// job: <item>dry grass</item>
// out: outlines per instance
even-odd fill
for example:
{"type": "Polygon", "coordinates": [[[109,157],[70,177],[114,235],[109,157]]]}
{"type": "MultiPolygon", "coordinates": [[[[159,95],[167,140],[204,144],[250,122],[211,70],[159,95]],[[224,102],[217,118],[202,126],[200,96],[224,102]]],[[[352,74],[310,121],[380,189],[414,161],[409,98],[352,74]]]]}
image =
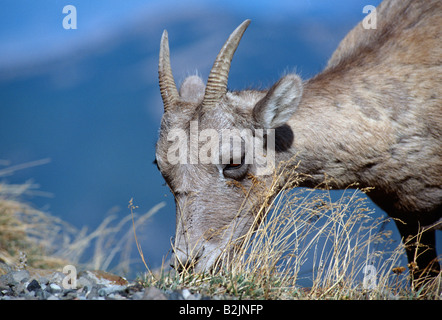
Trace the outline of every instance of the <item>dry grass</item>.
{"type": "MultiPolygon", "coordinates": [[[[51,251],[55,240],[47,237],[52,235],[52,227],[61,228],[69,227],[60,220],[32,207],[21,199],[25,195],[47,195],[38,191],[36,185],[30,182],[17,185],[0,182],[0,261],[12,266],[23,266],[27,265],[38,268],[55,268],[67,263],[63,258],[46,254],[51,251]]],[[[14,166],[9,166],[0,170],[0,178],[13,174],[15,171],[47,163],[49,159],[45,159],[14,166]]]]}
{"type": "MultiPolygon", "coordinates": [[[[143,280],[146,285],[169,289],[186,288],[210,296],[218,296],[239,299],[441,299],[441,275],[431,283],[417,291],[409,289],[409,275],[406,266],[400,264],[400,259],[404,254],[404,248],[402,244],[391,247],[390,233],[382,231],[385,220],[375,218],[366,199],[360,195],[368,190],[347,190],[339,200],[333,200],[328,191],[318,192],[308,189],[288,190],[299,183],[300,177],[294,174],[289,177],[275,174],[272,186],[261,195],[260,204],[256,209],[255,224],[244,237],[241,244],[232,240],[231,246],[236,248],[234,255],[228,246],[221,257],[219,266],[211,272],[196,274],[189,271],[178,274],[164,266],[160,270],[151,271],[144,260],[141,248],[136,239],[136,229],[142,227],[165,203],[161,203],[142,215],[134,213],[135,206],[131,199],[129,206],[131,213],[118,221],[116,213],[108,215],[96,230],[88,232],[86,228],[79,230],[63,221],[25,203],[22,199],[28,194],[41,194],[32,183],[13,185],[0,182],[0,260],[18,268],[29,266],[40,268],[60,269],[67,264],[73,264],[81,268],[107,270],[123,276],[130,271],[132,263],[139,263],[139,258],[134,260],[131,253],[135,241],[141,258],[146,266],[147,272],[143,280]],[[86,251],[92,251],[92,256],[85,259],[86,251]],[[310,284],[307,288],[300,286],[307,280],[310,284]],[[373,281],[371,270],[375,270],[376,280],[373,281]]],[[[0,178],[17,170],[48,162],[43,160],[0,170],[0,178]]],[[[322,188],[328,190],[326,181],[322,188]]]]}
{"type": "MultiPolygon", "coordinates": [[[[142,227],[149,219],[153,215],[166,204],[160,203],[142,215],[127,215],[118,220],[117,210],[112,210],[99,226],[94,231],[88,231],[86,227],[79,229],[48,213],[37,209],[24,201],[27,195],[40,196],[48,195],[38,190],[38,186],[30,182],[14,185],[0,181],[0,261],[13,268],[29,267],[60,270],[67,264],[75,265],[78,269],[103,270],[114,272],[121,275],[129,274],[132,264],[140,262],[131,254],[135,243],[133,226],[142,227]]],[[[0,169],[0,179],[12,174],[18,170],[48,163],[48,158],[19,165],[11,166],[0,169]]]]}
{"type": "MultiPolygon", "coordinates": [[[[408,272],[399,262],[404,253],[404,246],[400,244],[393,247],[390,232],[382,231],[386,220],[374,217],[374,213],[363,193],[370,190],[347,189],[340,199],[333,201],[329,191],[319,192],[309,189],[288,190],[298,184],[301,178],[296,173],[289,177],[275,174],[272,186],[262,195],[261,203],[255,215],[255,224],[244,237],[240,245],[234,240],[225,248],[214,271],[197,274],[188,269],[179,275],[171,271],[160,270],[156,276],[150,272],[146,280],[147,284],[173,289],[186,287],[206,295],[226,295],[231,298],[248,299],[441,299],[441,275],[432,282],[416,292],[409,288],[408,272]],[[297,283],[307,280],[312,284],[307,288],[302,287],[297,283]],[[232,255],[232,247],[236,248],[232,255]]],[[[326,180],[321,188],[328,190],[326,180]]]]}

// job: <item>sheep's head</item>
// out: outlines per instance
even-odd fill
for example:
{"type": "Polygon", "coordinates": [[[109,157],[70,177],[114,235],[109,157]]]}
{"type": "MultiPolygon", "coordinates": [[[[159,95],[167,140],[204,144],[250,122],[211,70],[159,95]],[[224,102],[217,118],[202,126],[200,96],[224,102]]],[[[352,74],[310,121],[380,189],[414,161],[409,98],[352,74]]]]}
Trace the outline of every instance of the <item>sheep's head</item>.
{"type": "Polygon", "coordinates": [[[277,151],[291,144],[292,137],[290,128],[285,124],[292,114],[293,106],[298,104],[302,93],[301,81],[297,75],[289,75],[283,78],[268,91],[247,90],[238,92],[227,92],[227,81],[231,60],[240,40],[250,21],[246,20],[232,33],[217,56],[206,85],[197,75],[186,78],[178,91],[175,84],[170,65],[168,36],[165,30],[161,42],[159,66],[159,80],[164,109],[159,138],[156,148],[156,161],[159,169],[175,197],[176,207],[176,233],[174,247],[174,265],[179,270],[189,267],[196,271],[208,270],[213,267],[221,253],[226,250],[233,250],[234,246],[227,248],[229,244],[237,244],[247,232],[259,219],[254,212],[258,202],[259,194],[272,174],[275,166],[275,142],[277,151]]]}

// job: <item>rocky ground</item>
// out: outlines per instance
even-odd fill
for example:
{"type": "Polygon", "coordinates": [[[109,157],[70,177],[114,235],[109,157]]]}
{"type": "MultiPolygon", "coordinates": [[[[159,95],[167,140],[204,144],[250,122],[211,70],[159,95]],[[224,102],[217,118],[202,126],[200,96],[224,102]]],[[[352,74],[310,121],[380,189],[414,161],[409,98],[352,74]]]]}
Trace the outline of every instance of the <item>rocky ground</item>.
{"type": "Polygon", "coordinates": [[[52,270],[28,269],[22,270],[9,270],[0,276],[0,300],[204,300],[209,298],[196,293],[192,293],[186,289],[173,291],[169,290],[164,291],[154,287],[150,287],[146,288],[138,282],[131,282],[121,277],[102,271],[86,271],[80,272],[77,276],[76,289],[68,288],[72,284],[66,282],[66,274],[52,270]]]}

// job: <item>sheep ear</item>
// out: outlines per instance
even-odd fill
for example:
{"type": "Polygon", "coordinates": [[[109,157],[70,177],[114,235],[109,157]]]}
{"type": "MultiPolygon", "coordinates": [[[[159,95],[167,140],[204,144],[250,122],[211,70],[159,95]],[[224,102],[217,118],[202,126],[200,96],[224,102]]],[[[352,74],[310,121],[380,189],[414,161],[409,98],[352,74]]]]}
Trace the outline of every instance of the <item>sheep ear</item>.
{"type": "Polygon", "coordinates": [[[179,93],[180,96],[184,101],[198,104],[201,103],[204,97],[205,89],[205,85],[203,81],[199,76],[194,75],[186,78],[183,82],[180,88],[179,93]]]}
{"type": "Polygon", "coordinates": [[[303,87],[302,86],[302,81],[298,75],[291,74],[282,78],[274,85],[270,89],[264,98],[261,99],[255,106],[253,110],[253,116],[256,122],[264,128],[276,128],[285,124],[292,116],[296,110],[301,99],[303,87]]]}

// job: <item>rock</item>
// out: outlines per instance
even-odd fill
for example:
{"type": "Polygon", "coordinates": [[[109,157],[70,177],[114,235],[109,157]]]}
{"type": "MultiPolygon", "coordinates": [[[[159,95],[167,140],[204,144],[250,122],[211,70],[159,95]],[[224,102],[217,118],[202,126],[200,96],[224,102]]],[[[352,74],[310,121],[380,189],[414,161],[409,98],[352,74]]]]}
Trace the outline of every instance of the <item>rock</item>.
{"type": "Polygon", "coordinates": [[[95,285],[93,286],[92,286],[91,290],[86,294],[86,298],[90,300],[94,300],[100,298],[99,291],[102,287],[101,285],[95,285]]]}
{"type": "Polygon", "coordinates": [[[26,292],[26,285],[23,283],[17,283],[16,285],[12,285],[11,288],[13,290],[13,294],[16,296],[18,296],[26,292]]]}
{"type": "Polygon", "coordinates": [[[128,285],[128,281],[124,278],[104,271],[98,270],[95,270],[91,271],[86,271],[80,272],[78,276],[79,278],[84,277],[87,279],[92,280],[92,282],[99,284],[108,285],[119,285],[121,286],[128,285]]]}
{"type": "Polygon", "coordinates": [[[91,287],[84,286],[84,288],[83,286],[80,292],[81,296],[85,297],[86,299],[86,297],[90,292],[91,290],[90,289],[91,287]]]}
{"type": "Polygon", "coordinates": [[[14,268],[7,264],[3,262],[0,262],[0,275],[4,275],[13,271],[14,271],[14,268]]]}
{"type": "Polygon", "coordinates": [[[20,270],[18,271],[13,271],[7,274],[0,276],[0,285],[10,285],[8,286],[16,285],[22,282],[25,282],[29,280],[29,272],[26,270],[20,270]]]}
{"type": "Polygon", "coordinates": [[[184,300],[184,298],[182,294],[181,290],[176,290],[172,291],[168,291],[169,296],[169,300],[184,300]]]}
{"type": "Polygon", "coordinates": [[[104,287],[98,290],[98,294],[101,296],[105,296],[111,294],[112,294],[119,291],[124,291],[126,288],[126,286],[116,285],[109,285],[111,286],[104,287]]]}
{"type": "Polygon", "coordinates": [[[54,282],[62,284],[61,283],[62,281],[65,276],[63,273],[55,270],[47,269],[40,269],[29,267],[25,270],[28,270],[30,274],[30,277],[39,281],[40,285],[43,284],[47,284],[50,282],[54,282]]]}
{"type": "Polygon", "coordinates": [[[10,287],[6,287],[8,288],[5,288],[0,291],[1,295],[0,296],[9,296],[13,295],[13,291],[10,287]]]}
{"type": "Polygon", "coordinates": [[[124,278],[102,271],[84,271],[79,273],[77,279],[77,287],[73,289],[63,288],[63,280],[67,275],[55,270],[47,270],[33,269],[28,267],[26,270],[10,270],[0,276],[0,300],[139,300],[143,299],[152,300],[199,300],[207,298],[198,293],[192,293],[189,289],[175,290],[162,290],[156,287],[151,287],[145,288],[139,281],[129,282],[124,278]]]}
{"type": "Polygon", "coordinates": [[[40,300],[44,300],[48,299],[51,295],[50,293],[46,291],[41,289],[38,289],[34,291],[35,293],[35,297],[40,300]]]}
{"type": "Polygon", "coordinates": [[[134,294],[133,292],[132,299],[135,300],[142,300],[144,296],[145,292],[135,292],[134,294]]]}
{"type": "Polygon", "coordinates": [[[77,286],[81,288],[83,288],[83,290],[87,290],[84,292],[88,293],[96,283],[95,281],[86,275],[83,275],[79,277],[77,281],[77,286]]]}
{"type": "Polygon", "coordinates": [[[26,270],[20,270],[12,273],[12,276],[15,281],[19,282],[23,282],[28,280],[30,276],[29,272],[26,270]]]}
{"type": "Polygon", "coordinates": [[[41,287],[38,281],[34,279],[27,285],[26,289],[31,292],[32,291],[36,291],[37,289],[41,290],[41,287]]]}
{"type": "Polygon", "coordinates": [[[67,276],[64,273],[60,272],[53,272],[51,276],[48,278],[50,283],[51,282],[58,284],[60,286],[62,286],[62,283],[63,279],[67,276]]]}
{"type": "Polygon", "coordinates": [[[62,291],[61,287],[55,283],[53,283],[49,284],[46,288],[46,292],[47,291],[52,294],[59,293],[62,291]]]}
{"type": "Polygon", "coordinates": [[[65,300],[73,300],[77,298],[77,291],[74,289],[68,289],[63,291],[62,299],[65,300]]]}
{"type": "Polygon", "coordinates": [[[157,288],[153,287],[148,287],[150,288],[146,288],[142,299],[145,300],[167,300],[167,298],[163,291],[157,288]]]}
{"type": "Polygon", "coordinates": [[[187,300],[191,297],[189,296],[192,296],[191,292],[187,289],[185,289],[187,288],[183,289],[181,293],[184,299],[187,300]]]}

